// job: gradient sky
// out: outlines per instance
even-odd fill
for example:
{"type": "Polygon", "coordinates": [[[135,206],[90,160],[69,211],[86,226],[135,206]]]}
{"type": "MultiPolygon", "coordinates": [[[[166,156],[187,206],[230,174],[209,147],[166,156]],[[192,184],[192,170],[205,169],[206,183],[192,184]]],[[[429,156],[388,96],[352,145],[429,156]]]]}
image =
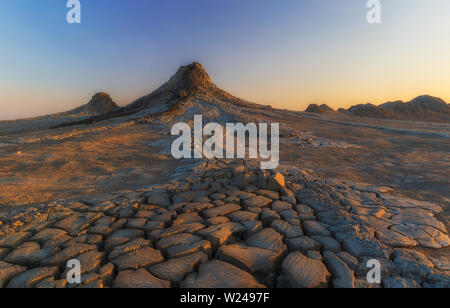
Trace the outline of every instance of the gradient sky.
{"type": "Polygon", "coordinates": [[[141,96],[149,93],[170,77],[179,66],[198,60],[204,65],[217,85],[235,95],[253,101],[289,109],[302,110],[310,103],[326,103],[335,108],[366,102],[381,103],[391,100],[409,100],[418,95],[427,94],[438,96],[450,103],[450,0],[382,0],[382,24],[372,26],[366,22],[366,0],[94,0],[82,0],[82,25],[66,24],[66,0],[0,0],[0,119],[10,119],[64,111],[87,102],[94,93],[100,91],[107,91],[119,105],[124,105],[141,96]]]}

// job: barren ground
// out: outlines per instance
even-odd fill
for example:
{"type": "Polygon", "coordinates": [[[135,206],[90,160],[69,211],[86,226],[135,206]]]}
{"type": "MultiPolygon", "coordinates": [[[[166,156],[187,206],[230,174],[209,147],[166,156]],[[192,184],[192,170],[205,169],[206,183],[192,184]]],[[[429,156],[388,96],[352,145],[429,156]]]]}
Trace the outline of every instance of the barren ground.
{"type": "MultiPolygon", "coordinates": [[[[448,284],[450,246],[448,238],[450,199],[449,183],[450,149],[448,125],[354,119],[350,117],[322,116],[262,108],[254,109],[244,106],[235,113],[231,108],[222,111],[206,104],[206,109],[194,104],[189,111],[173,121],[189,122],[192,112],[221,123],[235,118],[236,114],[243,114],[242,121],[279,122],[281,126],[280,163],[285,174],[295,178],[295,171],[317,174],[327,179],[304,179],[301,187],[298,183],[294,202],[287,196],[282,197],[294,204],[297,212],[285,209],[290,203],[268,199],[263,194],[276,199],[281,197],[278,192],[249,187],[256,193],[240,192],[244,197],[233,197],[233,192],[222,189],[228,195],[195,190],[177,193],[152,188],[152,184],[165,184],[180,174],[188,183],[193,160],[175,161],[168,152],[171,142],[169,121],[150,121],[140,125],[129,119],[110,120],[94,124],[8,135],[0,132],[0,215],[3,219],[0,255],[9,263],[1,263],[16,274],[13,279],[0,279],[0,284],[19,287],[32,286],[43,279],[41,286],[65,287],[67,281],[53,279],[65,275],[54,267],[68,251],[84,252],[84,247],[97,248],[80,256],[86,268],[106,274],[85,286],[94,287],[178,286],[185,287],[313,287],[322,286],[367,287],[364,276],[365,254],[381,257],[389,263],[391,247],[411,247],[415,252],[397,249],[395,253],[415,254],[424,257],[426,270],[433,266],[433,275],[408,279],[411,270],[399,259],[391,259],[403,270],[392,277],[383,277],[384,287],[407,286],[440,286],[448,284]],[[48,251],[33,242],[15,248],[15,243],[25,241],[32,230],[41,224],[44,228],[53,225],[34,236],[56,231],[64,233],[66,249],[54,248],[55,256],[41,259],[39,274],[28,248],[36,252],[48,251]],[[312,247],[310,251],[294,244],[309,239],[304,233],[313,238],[325,240],[333,252],[351,252],[358,265],[350,269],[333,253],[326,251],[322,255],[312,247]],[[119,236],[142,237],[146,229],[150,240],[136,239],[126,245],[138,250],[116,258],[109,254],[111,264],[104,260],[105,253],[119,236]],[[311,261],[321,269],[321,275],[314,273],[314,283],[290,279],[290,272],[312,273],[311,261]],[[178,206],[209,206],[182,215],[183,210],[178,206]],[[169,274],[173,268],[185,268],[176,282],[169,274]],[[275,219],[270,223],[264,215],[271,212],[266,208],[271,202],[275,219]],[[342,266],[351,274],[343,280],[336,276],[342,266]],[[280,248],[272,247],[277,238],[286,237],[287,248],[281,240],[280,248]],[[75,244],[79,241],[96,240],[98,245],[75,244]],[[334,201],[330,194],[338,196],[338,191],[346,200],[334,201]],[[262,266],[256,268],[241,266],[246,262],[262,266]],[[186,203],[204,199],[215,203],[186,203]],[[91,227],[97,221],[108,224],[115,221],[111,227],[99,224],[91,227]],[[197,222],[207,223],[199,214],[208,219],[209,228],[197,222]],[[397,228],[408,237],[393,231],[388,227],[397,228]],[[151,265],[148,269],[154,276],[144,269],[130,270],[151,265]],[[223,203],[228,199],[243,205],[223,203]],[[157,249],[145,246],[155,241],[157,249]],[[169,236],[176,229],[183,233],[169,236]],[[334,230],[333,236],[323,225],[334,230]],[[369,188],[361,183],[376,184],[369,188]],[[243,223],[228,222],[230,218],[243,223]],[[302,203],[308,201],[312,209],[302,203]],[[282,263],[281,275],[277,268],[282,263]],[[246,195],[254,197],[244,201],[246,195]],[[250,220],[261,217],[259,222],[250,220]],[[266,213],[259,215],[257,209],[266,213]],[[410,199],[434,202],[427,203],[410,199]]],[[[241,178],[225,170],[228,162],[214,161],[201,167],[208,175],[193,177],[199,187],[206,185],[207,179],[216,179],[218,187],[221,175],[226,182],[241,178]]],[[[260,173],[256,185],[269,189],[269,180],[259,183],[260,173]]],[[[243,168],[254,175],[261,171],[243,168]]],[[[10,127],[9,131],[17,131],[17,127],[10,127]]]]}
{"type": "Polygon", "coordinates": [[[147,145],[158,137],[146,126],[110,129],[106,131],[90,133],[61,141],[30,143],[32,144],[9,145],[0,147],[1,156],[0,161],[0,204],[7,206],[40,203],[52,200],[72,197],[78,195],[104,193],[138,188],[167,180],[176,163],[172,158],[157,154],[159,149],[147,145]]]}
{"type": "MultiPolygon", "coordinates": [[[[0,203],[3,207],[39,203],[79,195],[103,193],[121,190],[131,190],[166,181],[181,162],[177,162],[168,155],[161,154],[162,148],[154,146],[154,142],[167,137],[169,129],[154,125],[137,125],[82,133],[60,140],[18,144],[8,142],[19,137],[33,137],[41,135],[63,135],[74,131],[70,128],[0,137],[0,203]]],[[[446,135],[450,134],[450,126],[443,124],[436,125],[432,124],[395,121],[363,120],[356,118],[315,115],[274,110],[273,117],[260,119],[280,122],[282,126],[304,132],[310,132],[315,136],[345,142],[359,146],[359,148],[311,147],[301,147],[292,143],[281,143],[281,164],[311,169],[324,177],[350,181],[384,185],[395,187],[395,193],[416,199],[436,202],[444,206],[448,218],[450,203],[449,176],[450,156],[450,142],[446,135]]],[[[81,126],[74,129],[79,130],[86,128],[81,126]]]]}

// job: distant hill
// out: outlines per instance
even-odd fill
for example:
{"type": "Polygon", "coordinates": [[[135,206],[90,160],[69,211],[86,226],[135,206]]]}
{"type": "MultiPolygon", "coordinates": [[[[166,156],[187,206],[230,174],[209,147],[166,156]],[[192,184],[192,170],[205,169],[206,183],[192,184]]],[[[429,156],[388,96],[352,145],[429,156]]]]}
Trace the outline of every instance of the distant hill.
{"type": "Polygon", "coordinates": [[[450,107],[445,101],[439,98],[427,95],[422,95],[408,102],[398,101],[384,103],[378,106],[371,104],[362,104],[350,107],[349,109],[339,109],[340,112],[356,116],[363,117],[386,119],[407,120],[412,121],[435,122],[450,122],[450,107]]]}
{"type": "Polygon", "coordinates": [[[315,104],[312,104],[308,106],[308,108],[304,111],[307,112],[311,113],[328,114],[332,114],[337,112],[326,104],[319,105],[315,104]]]}
{"type": "Polygon", "coordinates": [[[111,99],[111,97],[106,93],[101,92],[94,95],[88,103],[84,105],[70,111],[61,114],[66,115],[73,117],[92,116],[112,111],[120,107],[111,99]]]}
{"type": "Polygon", "coordinates": [[[443,100],[439,98],[426,95],[420,96],[410,101],[405,103],[403,101],[389,102],[379,106],[389,111],[394,114],[397,118],[413,120],[426,121],[431,121],[448,122],[450,119],[450,109],[448,104],[443,100]]]}
{"type": "Polygon", "coordinates": [[[108,94],[101,92],[94,95],[88,103],[74,109],[64,112],[24,119],[21,119],[9,121],[0,121],[0,134],[10,134],[39,129],[45,129],[53,126],[75,121],[79,121],[84,119],[116,110],[119,106],[114,102],[108,94]]]}
{"type": "Polygon", "coordinates": [[[383,119],[390,119],[394,117],[394,115],[385,109],[369,103],[365,104],[361,104],[350,107],[349,109],[344,112],[346,112],[352,115],[362,117],[378,118],[383,119]]]}

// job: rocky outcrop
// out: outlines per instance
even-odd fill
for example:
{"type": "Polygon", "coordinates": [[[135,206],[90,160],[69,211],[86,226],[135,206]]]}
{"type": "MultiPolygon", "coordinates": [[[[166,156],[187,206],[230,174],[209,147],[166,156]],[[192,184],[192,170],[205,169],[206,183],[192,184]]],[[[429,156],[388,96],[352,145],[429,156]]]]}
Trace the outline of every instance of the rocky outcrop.
{"type": "Polygon", "coordinates": [[[305,111],[305,112],[323,114],[332,114],[336,113],[336,111],[327,105],[325,104],[320,105],[320,106],[316,104],[312,104],[308,106],[308,107],[305,111]]]}

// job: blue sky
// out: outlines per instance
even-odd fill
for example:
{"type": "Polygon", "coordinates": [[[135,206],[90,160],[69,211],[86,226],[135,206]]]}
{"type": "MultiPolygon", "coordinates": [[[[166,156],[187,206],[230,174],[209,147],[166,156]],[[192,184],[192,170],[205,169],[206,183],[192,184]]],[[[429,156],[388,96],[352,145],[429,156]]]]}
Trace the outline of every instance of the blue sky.
{"type": "Polygon", "coordinates": [[[221,87],[238,96],[261,103],[301,110],[314,101],[338,107],[371,101],[375,103],[400,99],[407,100],[424,93],[439,96],[450,101],[450,0],[382,0],[382,24],[372,26],[366,22],[366,0],[136,0],[80,0],[82,7],[82,24],[78,25],[66,23],[66,0],[1,0],[0,5],[0,120],[45,114],[67,110],[87,102],[96,91],[107,91],[121,106],[152,91],[171,76],[179,66],[195,61],[203,63],[215,82],[221,87]]]}

